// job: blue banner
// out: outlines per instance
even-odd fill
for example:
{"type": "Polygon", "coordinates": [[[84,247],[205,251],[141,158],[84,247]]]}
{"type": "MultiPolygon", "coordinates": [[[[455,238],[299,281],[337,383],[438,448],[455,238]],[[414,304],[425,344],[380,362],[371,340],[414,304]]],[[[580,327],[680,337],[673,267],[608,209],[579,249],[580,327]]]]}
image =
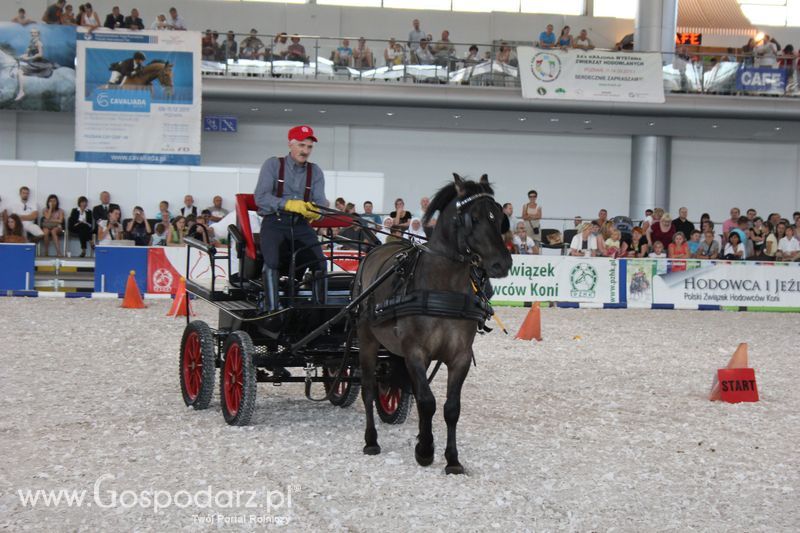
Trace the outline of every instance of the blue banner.
{"type": "Polygon", "coordinates": [[[748,68],[741,68],[737,71],[736,82],[736,88],[740,91],[754,91],[761,92],[784,93],[786,89],[787,79],[787,72],[783,69],[761,67],[757,68],[746,67],[748,68]]]}
{"type": "Polygon", "coordinates": [[[75,151],[75,160],[82,162],[107,163],[138,164],[160,164],[183,165],[201,165],[201,155],[182,154],[184,155],[174,154],[140,153],[124,152],[103,152],[75,151]]]}
{"type": "Polygon", "coordinates": [[[95,285],[94,290],[98,292],[102,291],[107,292],[124,293],[129,275],[131,270],[135,271],[135,279],[141,293],[147,286],[148,247],[97,246],[96,250],[95,269],[95,285]]]}
{"type": "Polygon", "coordinates": [[[35,244],[0,244],[0,262],[3,266],[0,269],[0,290],[6,291],[15,290],[33,290],[35,278],[35,244]]]}

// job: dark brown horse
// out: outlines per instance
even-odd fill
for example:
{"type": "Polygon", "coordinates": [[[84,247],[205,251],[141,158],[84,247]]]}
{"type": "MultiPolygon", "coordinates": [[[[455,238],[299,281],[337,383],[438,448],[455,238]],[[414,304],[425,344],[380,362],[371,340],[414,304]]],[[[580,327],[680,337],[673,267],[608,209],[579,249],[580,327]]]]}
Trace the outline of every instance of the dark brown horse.
{"type": "MultiPolygon", "coordinates": [[[[432,200],[423,220],[427,222],[438,210],[439,216],[426,250],[419,253],[412,274],[403,281],[391,278],[379,286],[359,309],[358,330],[363,399],[366,411],[365,454],[380,454],[373,411],[376,394],[376,372],[377,356],[380,346],[404,359],[411,383],[419,414],[419,434],[414,456],[420,465],[427,466],[433,462],[434,450],[432,419],[436,409],[436,402],[429,386],[426,373],[432,360],[441,361],[448,368],[447,393],[444,411],[448,432],[445,454],[447,473],[463,473],[464,469],[457,458],[456,427],[459,418],[461,389],[473,358],[472,345],[480,319],[460,318],[425,312],[382,321],[375,318],[376,305],[397,296],[399,285],[403,285],[402,293],[409,295],[424,295],[421,300],[434,302],[438,296],[439,303],[453,301],[471,302],[474,297],[471,270],[476,267],[495,278],[506,276],[511,266],[511,256],[504,244],[501,234],[502,212],[485,175],[477,182],[463,180],[454,173],[454,182],[441,189],[432,200]]],[[[375,249],[365,259],[358,270],[353,291],[354,297],[394,264],[396,255],[416,251],[407,241],[388,243],[375,249]]]]}
{"type": "Polygon", "coordinates": [[[138,75],[127,77],[120,86],[127,86],[150,87],[152,92],[152,84],[156,79],[164,90],[167,97],[171,96],[173,92],[173,66],[167,61],[151,61],[148,65],[144,66],[138,75]]]}

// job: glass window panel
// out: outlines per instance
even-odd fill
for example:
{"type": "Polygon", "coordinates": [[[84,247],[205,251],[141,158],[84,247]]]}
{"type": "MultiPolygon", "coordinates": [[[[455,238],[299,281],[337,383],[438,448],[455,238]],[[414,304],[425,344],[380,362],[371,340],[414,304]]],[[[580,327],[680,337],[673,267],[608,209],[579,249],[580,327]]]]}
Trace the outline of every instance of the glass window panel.
{"type": "Polygon", "coordinates": [[[541,13],[571,15],[583,15],[585,11],[585,4],[584,0],[561,0],[557,2],[550,0],[521,0],[521,11],[527,13],[541,13]]]}
{"type": "Polygon", "coordinates": [[[451,0],[383,0],[383,6],[387,8],[415,9],[440,10],[451,10],[451,0]]]}
{"type": "Polygon", "coordinates": [[[495,0],[491,1],[483,0],[452,0],[452,7],[454,11],[487,12],[519,12],[520,8],[520,0],[495,0]]]}
{"type": "Polygon", "coordinates": [[[593,16],[598,17],[607,17],[627,19],[635,19],[637,7],[637,0],[594,0],[594,11],[593,16]]]}
{"type": "Polygon", "coordinates": [[[752,24],[757,25],[780,26],[785,26],[787,17],[786,8],[783,6],[765,6],[742,4],[741,6],[743,14],[749,19],[752,24]]]}
{"type": "Polygon", "coordinates": [[[316,0],[316,5],[337,5],[344,6],[367,7],[381,7],[381,0],[316,0]]]}

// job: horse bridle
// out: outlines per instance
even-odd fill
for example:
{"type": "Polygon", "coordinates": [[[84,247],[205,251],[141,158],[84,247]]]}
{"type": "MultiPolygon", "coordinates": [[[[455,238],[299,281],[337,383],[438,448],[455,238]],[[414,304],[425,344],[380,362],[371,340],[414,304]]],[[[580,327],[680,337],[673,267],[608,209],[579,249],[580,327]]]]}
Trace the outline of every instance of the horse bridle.
{"type": "Polygon", "coordinates": [[[481,192],[456,201],[455,206],[456,210],[455,221],[457,238],[458,254],[458,258],[460,262],[470,263],[473,266],[480,267],[483,258],[478,254],[473,252],[469,245],[468,240],[473,228],[472,218],[469,212],[464,212],[463,209],[473,202],[486,198],[496,203],[494,197],[491,193],[481,192]]]}

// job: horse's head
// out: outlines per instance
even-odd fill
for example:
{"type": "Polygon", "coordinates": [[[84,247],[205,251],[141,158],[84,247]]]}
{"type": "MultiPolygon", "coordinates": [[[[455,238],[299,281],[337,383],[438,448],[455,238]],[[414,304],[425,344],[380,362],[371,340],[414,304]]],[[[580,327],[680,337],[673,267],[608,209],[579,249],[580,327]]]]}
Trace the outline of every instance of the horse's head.
{"type": "Polygon", "coordinates": [[[510,253],[503,242],[502,229],[505,218],[500,205],[495,200],[487,175],[483,175],[478,182],[462,179],[459,175],[454,173],[454,182],[446,186],[437,193],[425,213],[424,221],[428,221],[438,211],[440,212],[430,244],[439,247],[445,247],[484,269],[490,277],[497,278],[505,277],[509,272],[512,262],[510,253]]]}
{"type": "Polygon", "coordinates": [[[165,62],[163,66],[158,75],[158,80],[160,84],[164,90],[166,95],[170,98],[173,94],[173,66],[169,62],[165,62]]]}

